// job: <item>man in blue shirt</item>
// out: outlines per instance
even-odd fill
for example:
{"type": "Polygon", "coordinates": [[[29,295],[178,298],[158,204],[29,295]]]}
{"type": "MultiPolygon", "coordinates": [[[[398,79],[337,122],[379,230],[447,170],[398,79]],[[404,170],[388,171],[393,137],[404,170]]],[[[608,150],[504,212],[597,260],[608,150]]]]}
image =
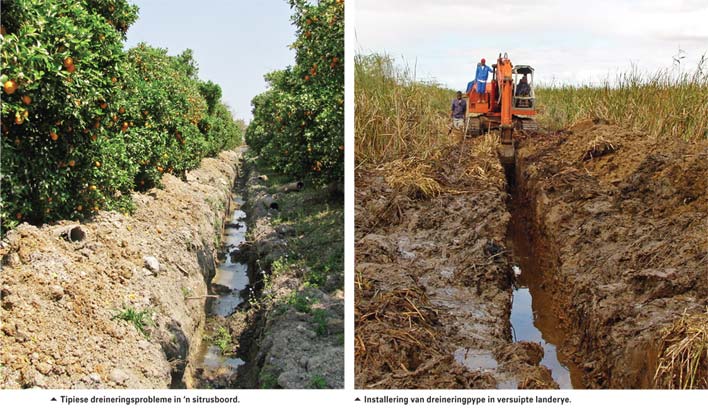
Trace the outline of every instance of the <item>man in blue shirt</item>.
{"type": "Polygon", "coordinates": [[[457,98],[453,100],[451,110],[451,116],[453,123],[453,127],[456,129],[462,129],[464,126],[464,121],[466,110],[466,101],[462,99],[462,92],[458,90],[457,94],[457,98]]]}
{"type": "Polygon", "coordinates": [[[486,66],[486,61],[483,57],[480,62],[477,66],[475,79],[476,85],[476,90],[479,96],[478,103],[483,101],[482,97],[486,90],[486,84],[489,73],[493,71],[490,67],[486,66]]]}

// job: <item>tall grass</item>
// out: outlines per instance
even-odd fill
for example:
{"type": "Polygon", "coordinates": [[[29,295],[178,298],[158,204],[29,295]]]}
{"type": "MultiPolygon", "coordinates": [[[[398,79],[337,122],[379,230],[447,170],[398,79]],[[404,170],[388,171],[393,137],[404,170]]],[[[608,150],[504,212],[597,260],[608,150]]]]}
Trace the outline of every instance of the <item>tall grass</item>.
{"type": "MultiPolygon", "coordinates": [[[[680,75],[664,70],[651,74],[642,74],[637,69],[618,75],[614,81],[607,80],[602,86],[593,85],[575,86],[567,85],[537,86],[536,93],[539,110],[538,120],[544,128],[552,130],[566,128],[578,121],[589,118],[602,118],[617,124],[661,138],[680,138],[691,141],[708,139],[708,61],[704,55],[695,70],[680,75]]],[[[357,165],[368,163],[380,164],[399,158],[427,158],[440,147],[453,142],[453,137],[448,134],[450,105],[455,92],[434,82],[417,81],[410,67],[396,65],[393,59],[385,55],[373,54],[355,56],[355,97],[356,157],[357,165]]]]}
{"type": "Polygon", "coordinates": [[[536,92],[540,113],[538,119],[542,126],[551,129],[565,128],[580,120],[588,118],[602,118],[629,128],[645,132],[655,137],[680,138],[687,140],[708,139],[708,63],[705,54],[694,71],[677,75],[667,70],[661,70],[653,74],[642,74],[637,69],[618,75],[614,81],[606,80],[602,86],[555,86],[537,87],[536,92]]]}
{"type": "Polygon", "coordinates": [[[377,164],[397,158],[413,156],[424,158],[433,151],[435,146],[450,143],[450,138],[448,134],[450,105],[455,92],[444,88],[437,83],[417,81],[409,66],[396,66],[393,59],[385,55],[373,54],[371,55],[356,55],[355,60],[355,98],[356,160],[358,165],[369,162],[377,164]]]}

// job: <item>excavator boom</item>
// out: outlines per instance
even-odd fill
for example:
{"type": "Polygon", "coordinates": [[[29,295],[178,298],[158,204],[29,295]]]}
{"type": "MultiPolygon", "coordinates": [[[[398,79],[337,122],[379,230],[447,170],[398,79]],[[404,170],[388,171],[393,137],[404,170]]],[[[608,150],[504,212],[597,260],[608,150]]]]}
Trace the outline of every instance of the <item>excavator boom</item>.
{"type": "Polygon", "coordinates": [[[533,68],[527,65],[514,66],[506,54],[500,53],[496,63],[493,67],[493,76],[492,81],[487,83],[486,91],[478,93],[478,87],[471,87],[468,91],[468,108],[465,134],[473,136],[478,135],[489,129],[500,129],[500,143],[498,150],[501,163],[508,168],[513,168],[516,159],[515,150],[514,130],[518,129],[524,131],[533,132],[538,128],[533,120],[535,113],[535,97],[533,89],[533,68]]]}
{"type": "Polygon", "coordinates": [[[514,84],[512,76],[512,66],[511,62],[505,54],[503,58],[499,56],[496,67],[497,72],[497,76],[501,89],[501,120],[500,124],[501,140],[501,145],[498,150],[500,160],[504,166],[511,166],[515,164],[515,148],[513,136],[512,108],[513,100],[513,92],[514,84]]]}

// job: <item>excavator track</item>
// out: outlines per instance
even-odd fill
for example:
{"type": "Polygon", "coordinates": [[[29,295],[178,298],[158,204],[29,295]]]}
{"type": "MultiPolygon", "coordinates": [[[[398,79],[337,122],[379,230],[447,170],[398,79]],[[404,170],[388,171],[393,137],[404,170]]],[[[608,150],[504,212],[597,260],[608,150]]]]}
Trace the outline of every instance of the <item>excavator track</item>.
{"type": "Polygon", "coordinates": [[[531,119],[523,119],[519,122],[521,122],[521,130],[525,132],[529,132],[533,133],[537,132],[539,128],[537,122],[531,119]]]}
{"type": "Polygon", "coordinates": [[[479,118],[477,117],[468,117],[467,120],[466,131],[466,135],[471,137],[475,137],[481,135],[481,123],[479,118]]]}

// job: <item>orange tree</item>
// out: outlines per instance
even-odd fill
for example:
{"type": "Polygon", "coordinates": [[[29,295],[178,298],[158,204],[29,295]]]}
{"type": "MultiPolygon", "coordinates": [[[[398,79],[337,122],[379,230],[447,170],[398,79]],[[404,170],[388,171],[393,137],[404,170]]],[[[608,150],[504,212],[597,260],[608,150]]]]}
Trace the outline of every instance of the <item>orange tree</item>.
{"type": "Polygon", "coordinates": [[[105,184],[99,167],[100,149],[92,141],[91,136],[99,131],[91,126],[106,114],[102,103],[113,96],[120,73],[119,66],[123,56],[122,43],[127,27],[137,19],[137,8],[122,0],[108,1],[36,0],[2,0],[2,7],[2,180],[2,217],[4,227],[25,220],[37,222],[58,217],[75,217],[100,206],[100,197],[110,192],[100,192],[97,187],[105,184]]]}
{"type": "Polygon", "coordinates": [[[308,176],[323,182],[343,181],[344,134],[344,3],[338,0],[322,0],[315,4],[302,0],[289,0],[294,11],[292,20],[297,29],[297,38],[292,46],[296,51],[296,65],[283,70],[270,73],[265,76],[270,89],[252,99],[253,119],[246,132],[246,140],[253,149],[276,170],[299,177],[308,176]]]}
{"type": "Polygon", "coordinates": [[[195,167],[203,157],[211,155],[240,143],[241,131],[236,125],[224,104],[220,102],[221,88],[211,82],[201,82],[197,77],[198,70],[190,49],[177,56],[168,56],[166,50],[140,44],[127,52],[123,83],[109,107],[109,114],[101,125],[107,127],[119,138],[109,138],[104,141],[108,157],[114,152],[126,152],[125,157],[112,155],[118,159],[115,170],[131,165],[135,168],[133,172],[135,185],[139,189],[158,185],[163,173],[183,174],[187,170],[195,167]],[[123,163],[124,159],[133,163],[123,163]]]}
{"type": "Polygon", "coordinates": [[[156,185],[164,172],[180,174],[197,165],[202,157],[239,143],[241,131],[218,98],[221,89],[213,84],[206,86],[196,77],[197,69],[190,50],[176,57],[169,57],[165,51],[142,44],[127,52],[122,51],[125,32],[137,16],[137,8],[122,0],[2,0],[2,85],[2,163],[0,213],[3,228],[10,228],[22,221],[37,223],[65,218],[80,218],[100,209],[129,208],[130,189],[156,185]]]}

